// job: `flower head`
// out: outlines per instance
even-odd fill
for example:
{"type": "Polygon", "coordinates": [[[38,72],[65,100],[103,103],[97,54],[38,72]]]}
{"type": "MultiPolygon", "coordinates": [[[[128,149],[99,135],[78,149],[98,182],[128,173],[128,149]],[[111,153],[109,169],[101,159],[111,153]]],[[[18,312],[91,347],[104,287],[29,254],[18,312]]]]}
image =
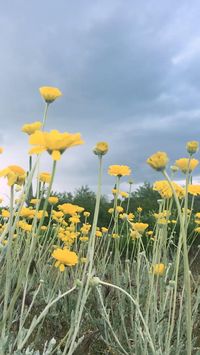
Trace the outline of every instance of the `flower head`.
{"type": "Polygon", "coordinates": [[[200,162],[196,159],[190,159],[190,160],[187,158],[183,158],[176,160],[176,165],[183,173],[187,173],[187,171],[190,173],[196,168],[199,163],[200,162]]]}
{"type": "Polygon", "coordinates": [[[59,267],[60,271],[64,271],[65,270],[65,266],[73,266],[77,264],[78,262],[78,257],[76,253],[66,249],[65,249],[58,248],[53,251],[52,256],[54,258],[57,260],[55,264],[56,267],[59,267]]]}
{"type": "Polygon", "coordinates": [[[42,125],[42,123],[38,121],[28,124],[26,124],[22,126],[22,132],[27,133],[29,135],[33,134],[34,133],[36,132],[34,131],[40,130],[40,129],[42,125]]]}
{"type": "Polygon", "coordinates": [[[162,276],[164,273],[166,268],[164,264],[162,263],[158,263],[160,264],[156,264],[152,265],[152,273],[155,275],[162,276]]]}
{"type": "Polygon", "coordinates": [[[136,223],[132,223],[132,226],[134,230],[140,233],[142,233],[147,229],[149,225],[146,223],[138,222],[136,223]]]}
{"type": "Polygon", "coordinates": [[[48,202],[53,205],[58,203],[59,200],[58,197],[54,196],[50,196],[48,199],[48,202]]]}
{"type": "MultiPolygon", "coordinates": [[[[171,198],[173,196],[173,192],[170,185],[169,184],[167,180],[162,180],[160,181],[156,181],[153,185],[153,190],[158,191],[162,198],[167,199],[171,198]]],[[[183,188],[181,186],[174,182],[171,182],[172,185],[178,197],[179,198],[183,198],[185,194],[185,192],[183,188]]]]}
{"type": "Polygon", "coordinates": [[[80,133],[71,134],[66,132],[65,133],[61,133],[57,130],[53,130],[49,132],[36,131],[35,133],[30,136],[29,142],[30,144],[36,146],[30,150],[29,153],[32,154],[38,154],[43,152],[46,151],[51,155],[53,160],[59,160],[61,156],[62,153],[67,149],[73,146],[79,145],[84,143],[81,137],[80,133]]]}
{"type": "Polygon", "coordinates": [[[128,166],[124,165],[111,165],[108,170],[108,174],[112,176],[119,176],[117,177],[125,176],[129,176],[131,174],[131,170],[128,166]]]}
{"type": "Polygon", "coordinates": [[[187,141],[186,148],[187,150],[190,155],[192,155],[196,153],[198,151],[199,147],[199,143],[196,141],[189,141],[188,143],[187,141]]]}
{"type": "Polygon", "coordinates": [[[39,181],[41,181],[41,182],[49,184],[51,180],[51,174],[47,172],[44,172],[40,173],[39,177],[39,181]]]}
{"type": "Polygon", "coordinates": [[[105,155],[108,151],[109,148],[108,143],[104,142],[98,142],[94,148],[93,150],[94,154],[98,155],[99,156],[105,155]]]}
{"type": "Polygon", "coordinates": [[[160,171],[164,170],[169,160],[169,159],[166,153],[164,152],[158,152],[154,154],[147,159],[147,163],[154,169],[158,171],[160,171]]]}
{"type": "Polygon", "coordinates": [[[47,104],[51,103],[62,95],[61,91],[57,88],[53,87],[42,87],[40,88],[39,89],[40,93],[43,98],[47,104]]]}
{"type": "Polygon", "coordinates": [[[0,177],[6,177],[8,180],[8,185],[11,186],[15,184],[20,185],[21,185],[24,183],[26,176],[26,172],[20,167],[16,165],[11,165],[1,171],[0,172],[0,177]]]}

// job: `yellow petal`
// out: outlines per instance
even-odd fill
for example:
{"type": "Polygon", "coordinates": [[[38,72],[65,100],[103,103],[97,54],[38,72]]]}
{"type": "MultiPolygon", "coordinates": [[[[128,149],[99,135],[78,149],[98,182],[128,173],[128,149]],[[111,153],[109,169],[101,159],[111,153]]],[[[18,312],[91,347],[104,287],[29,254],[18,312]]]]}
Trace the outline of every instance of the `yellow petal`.
{"type": "Polygon", "coordinates": [[[30,156],[32,154],[39,154],[45,151],[45,148],[41,147],[35,147],[29,150],[29,152],[30,156]]]}
{"type": "Polygon", "coordinates": [[[54,150],[51,155],[53,160],[60,160],[61,156],[61,155],[60,151],[56,150],[54,150]]]}
{"type": "Polygon", "coordinates": [[[62,273],[65,269],[65,268],[64,264],[60,264],[59,268],[62,273]]]}

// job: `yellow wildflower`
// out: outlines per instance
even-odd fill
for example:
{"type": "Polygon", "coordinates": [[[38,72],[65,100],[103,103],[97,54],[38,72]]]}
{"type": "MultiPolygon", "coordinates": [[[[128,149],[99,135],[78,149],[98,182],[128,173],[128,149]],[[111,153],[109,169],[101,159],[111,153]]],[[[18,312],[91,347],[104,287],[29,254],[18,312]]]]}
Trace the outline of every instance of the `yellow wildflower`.
{"type": "Polygon", "coordinates": [[[114,212],[114,208],[110,208],[108,211],[108,213],[112,214],[114,212]]]}
{"type": "Polygon", "coordinates": [[[196,159],[190,159],[189,161],[189,158],[183,158],[176,160],[176,165],[183,173],[187,173],[187,171],[190,173],[196,168],[199,163],[200,162],[196,159]]]}
{"type": "Polygon", "coordinates": [[[132,223],[132,226],[134,230],[140,233],[142,233],[146,230],[144,229],[147,229],[149,225],[146,223],[138,222],[136,223],[132,223]]]}
{"type": "Polygon", "coordinates": [[[58,209],[61,211],[66,215],[70,215],[72,216],[78,214],[76,213],[81,212],[85,209],[77,205],[74,205],[70,203],[65,203],[61,205],[58,205],[58,209]]]}
{"type": "Polygon", "coordinates": [[[188,193],[194,196],[196,196],[200,195],[200,185],[188,185],[188,193]]]}
{"type": "Polygon", "coordinates": [[[41,129],[42,123],[40,121],[36,121],[36,122],[28,124],[23,125],[22,128],[22,132],[27,133],[29,135],[33,134],[36,131],[41,129]]]}
{"type": "Polygon", "coordinates": [[[198,151],[199,147],[199,143],[196,141],[189,141],[188,143],[187,141],[186,148],[187,150],[190,155],[194,154],[198,151]]]}
{"type": "MultiPolygon", "coordinates": [[[[170,185],[169,184],[167,180],[162,180],[160,181],[156,181],[153,185],[153,190],[158,191],[162,198],[167,199],[171,198],[173,196],[173,192],[170,185]]],[[[174,189],[178,197],[179,198],[183,198],[185,194],[185,192],[183,188],[181,186],[174,182],[171,182],[174,189]]]]}
{"type": "Polygon", "coordinates": [[[73,266],[77,264],[78,262],[78,257],[76,253],[71,251],[67,249],[64,249],[58,248],[52,252],[52,257],[56,259],[57,261],[55,264],[56,267],[59,267],[60,271],[64,271],[65,270],[65,266],[73,266]]]}
{"type": "Polygon", "coordinates": [[[119,234],[115,233],[113,233],[111,237],[114,239],[119,239],[120,238],[119,234]]]}
{"type": "Polygon", "coordinates": [[[89,217],[90,216],[90,212],[85,211],[84,214],[83,212],[84,217],[89,217]]]}
{"type": "Polygon", "coordinates": [[[58,197],[54,196],[50,196],[48,199],[48,202],[53,205],[58,203],[59,200],[58,197]]]}
{"type": "Polygon", "coordinates": [[[117,177],[125,176],[129,176],[131,174],[131,170],[128,166],[124,165],[111,165],[108,170],[108,174],[112,176],[119,176],[117,177]]]}
{"type": "Polygon", "coordinates": [[[119,206],[116,206],[116,210],[118,213],[122,213],[123,211],[123,207],[119,206]]]}
{"type": "Polygon", "coordinates": [[[10,212],[8,210],[4,209],[3,208],[1,214],[3,218],[9,218],[10,214],[10,212]]]}
{"type": "Polygon", "coordinates": [[[49,184],[51,180],[51,174],[47,172],[43,172],[39,174],[39,181],[41,181],[41,182],[49,184]]]}
{"type": "Polygon", "coordinates": [[[81,221],[80,220],[79,216],[73,215],[75,216],[70,217],[69,220],[71,223],[77,224],[81,221]]]}
{"type": "Polygon", "coordinates": [[[37,131],[33,134],[30,137],[29,142],[30,144],[36,146],[30,150],[29,153],[32,154],[38,154],[43,152],[46,151],[51,155],[53,160],[58,160],[62,157],[61,156],[65,151],[67,149],[74,146],[83,144],[84,143],[81,137],[80,133],[71,134],[66,132],[64,133],[60,133],[60,132],[56,130],[51,130],[53,131],[47,132],[37,131]]]}
{"type": "Polygon", "coordinates": [[[162,263],[158,263],[160,264],[156,264],[152,265],[152,267],[151,271],[154,275],[158,275],[162,276],[164,273],[166,268],[164,264],[162,263]]]}
{"type": "Polygon", "coordinates": [[[31,198],[30,204],[36,205],[36,204],[40,202],[40,199],[33,198],[32,200],[31,198]]]}
{"type": "Polygon", "coordinates": [[[51,103],[62,95],[61,91],[57,88],[53,87],[42,87],[40,88],[39,89],[40,93],[43,98],[47,104],[51,103]]]}
{"type": "Polygon", "coordinates": [[[35,211],[32,209],[26,207],[22,207],[22,208],[19,213],[20,217],[31,219],[33,219],[35,214],[35,211]]]}
{"type": "Polygon", "coordinates": [[[108,151],[109,148],[108,143],[104,142],[98,142],[94,148],[93,150],[94,154],[98,155],[99,156],[105,155],[108,151]]]}
{"type": "Polygon", "coordinates": [[[143,207],[138,207],[137,210],[138,213],[141,213],[143,209],[141,208],[143,207]]]}
{"type": "Polygon", "coordinates": [[[101,228],[102,233],[107,233],[108,232],[108,228],[104,227],[101,228]]]}
{"type": "Polygon", "coordinates": [[[141,235],[138,231],[134,230],[130,230],[130,238],[131,236],[132,240],[136,240],[140,238],[141,236],[141,235]]]}
{"type": "Polygon", "coordinates": [[[95,234],[96,236],[97,237],[102,237],[102,232],[97,230],[95,234]]]}
{"type": "Polygon", "coordinates": [[[120,197],[127,198],[128,198],[129,194],[127,192],[121,191],[118,193],[122,196],[120,197]]]}
{"type": "Polygon", "coordinates": [[[25,170],[20,167],[16,165],[11,165],[1,171],[0,172],[0,177],[7,177],[8,181],[8,185],[11,186],[15,184],[20,185],[21,185],[24,183],[26,176],[25,170]]]}
{"type": "Polygon", "coordinates": [[[80,241],[85,242],[89,240],[90,239],[86,236],[83,236],[79,238],[80,241]]]}
{"type": "Polygon", "coordinates": [[[160,171],[164,170],[169,160],[169,159],[166,153],[164,152],[158,152],[154,154],[147,159],[147,163],[154,169],[158,171],[160,171]]]}
{"type": "Polygon", "coordinates": [[[17,223],[18,227],[27,232],[31,232],[32,228],[32,225],[30,225],[27,223],[23,221],[20,221],[17,223]]]}
{"type": "Polygon", "coordinates": [[[200,227],[198,227],[193,230],[199,234],[200,234],[200,227]]]}

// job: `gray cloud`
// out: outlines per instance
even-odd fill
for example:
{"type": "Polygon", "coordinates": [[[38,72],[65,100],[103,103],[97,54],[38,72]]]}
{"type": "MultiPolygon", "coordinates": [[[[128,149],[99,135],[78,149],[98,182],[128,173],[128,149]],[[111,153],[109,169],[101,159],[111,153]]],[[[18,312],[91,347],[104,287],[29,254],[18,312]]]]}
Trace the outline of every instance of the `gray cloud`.
{"type": "MultiPolygon", "coordinates": [[[[198,140],[200,133],[199,123],[200,109],[200,76],[199,72],[200,46],[199,12],[200,6],[198,1],[189,2],[185,0],[181,2],[167,1],[160,3],[156,0],[144,1],[101,0],[97,1],[85,0],[50,2],[46,0],[30,2],[23,0],[9,1],[2,5],[0,17],[1,40],[0,75],[0,116],[1,124],[0,133],[2,144],[7,149],[2,157],[2,164],[15,163],[27,166],[27,157],[23,156],[23,152],[27,152],[28,148],[27,138],[20,131],[22,124],[42,118],[43,104],[38,92],[38,87],[45,85],[58,86],[63,92],[63,97],[50,107],[47,128],[73,132],[80,131],[86,142],[85,146],[74,148],[65,153],[58,167],[58,174],[55,181],[55,188],[61,190],[71,190],[85,183],[96,188],[96,161],[91,151],[97,140],[107,140],[110,144],[110,150],[105,159],[104,192],[108,193],[113,183],[113,179],[105,174],[109,164],[126,164],[131,166],[136,184],[146,180],[152,181],[161,177],[150,169],[145,162],[148,156],[158,150],[167,151],[171,158],[171,162],[185,154],[184,148],[187,140],[194,139],[198,140]]],[[[47,170],[51,164],[50,158],[45,155],[42,164],[43,170],[47,170]]]]}

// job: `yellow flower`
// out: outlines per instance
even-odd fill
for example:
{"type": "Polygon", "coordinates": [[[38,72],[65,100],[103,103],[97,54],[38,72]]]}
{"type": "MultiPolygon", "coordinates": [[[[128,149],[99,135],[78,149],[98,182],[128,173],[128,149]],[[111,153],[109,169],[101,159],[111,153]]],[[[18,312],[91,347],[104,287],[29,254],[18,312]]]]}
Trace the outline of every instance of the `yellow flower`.
{"type": "Polygon", "coordinates": [[[36,205],[36,204],[40,202],[40,199],[33,198],[32,200],[31,198],[30,204],[36,205]]]}
{"type": "Polygon", "coordinates": [[[4,209],[3,208],[1,213],[3,218],[9,218],[10,214],[10,212],[8,210],[4,209]]]}
{"type": "Polygon", "coordinates": [[[76,213],[81,212],[85,209],[77,205],[74,205],[70,203],[65,203],[61,205],[58,205],[58,209],[61,211],[66,215],[70,215],[72,216],[78,214],[76,213]]]}
{"type": "MultiPolygon", "coordinates": [[[[173,196],[173,192],[170,185],[169,184],[167,180],[162,180],[160,181],[156,181],[153,185],[153,190],[158,191],[162,198],[167,199],[171,198],[173,196]]],[[[171,182],[175,191],[177,195],[180,199],[184,197],[185,193],[184,189],[181,186],[174,182],[171,182]]]]}
{"type": "Polygon", "coordinates": [[[143,207],[138,207],[137,210],[138,213],[141,213],[143,209],[141,208],[143,207]]]}
{"type": "Polygon", "coordinates": [[[84,214],[83,212],[84,217],[89,217],[90,216],[90,212],[85,211],[84,214]]]}
{"type": "Polygon", "coordinates": [[[160,264],[156,264],[152,265],[152,270],[151,270],[154,275],[158,275],[162,276],[164,273],[166,268],[164,264],[162,263],[158,263],[160,264]]]}
{"type": "Polygon", "coordinates": [[[112,214],[114,212],[114,208],[110,208],[108,211],[108,213],[112,214]]]}
{"type": "Polygon", "coordinates": [[[112,176],[119,176],[117,177],[125,176],[129,176],[131,174],[131,170],[128,166],[124,165],[111,165],[108,170],[108,174],[112,176]]]}
{"type": "Polygon", "coordinates": [[[108,232],[108,228],[104,227],[101,228],[102,233],[107,233],[108,232]]]}
{"type": "Polygon", "coordinates": [[[118,193],[122,196],[120,197],[127,198],[128,198],[129,194],[127,192],[121,191],[118,193]]]}
{"type": "Polygon", "coordinates": [[[138,222],[136,223],[132,223],[132,226],[134,230],[140,233],[143,233],[145,230],[146,229],[148,228],[148,224],[146,223],[138,222]]]}
{"type": "Polygon", "coordinates": [[[96,236],[97,237],[102,237],[102,232],[97,230],[95,234],[96,236]]]}
{"type": "Polygon", "coordinates": [[[46,102],[47,103],[51,103],[62,95],[61,91],[57,88],[53,87],[42,87],[40,88],[39,89],[40,93],[43,98],[46,102]]]}
{"type": "Polygon", "coordinates": [[[133,221],[133,220],[135,216],[134,217],[133,213],[129,213],[129,214],[123,213],[124,214],[120,214],[119,217],[119,218],[123,220],[133,221]]]}
{"type": "Polygon", "coordinates": [[[4,150],[1,146],[0,149],[0,154],[2,154],[4,150]]]}
{"type": "Polygon", "coordinates": [[[39,177],[39,181],[41,181],[41,182],[49,184],[51,180],[51,174],[46,172],[41,172],[43,173],[40,173],[39,177]]]}
{"type": "Polygon", "coordinates": [[[199,143],[196,141],[189,141],[188,143],[187,141],[186,148],[187,150],[190,155],[194,154],[198,151],[199,147],[199,143]]]}
{"type": "Polygon", "coordinates": [[[195,215],[195,217],[200,219],[200,212],[197,212],[195,215]]]}
{"type": "Polygon", "coordinates": [[[60,132],[56,130],[51,130],[53,131],[47,132],[37,131],[33,134],[30,137],[29,142],[30,144],[36,146],[30,150],[28,154],[38,154],[43,152],[46,151],[50,154],[53,160],[58,160],[62,157],[61,156],[65,151],[67,149],[74,146],[83,144],[84,143],[81,137],[80,133],[71,134],[66,132],[64,133],[60,133],[60,132]]]}
{"type": "Polygon", "coordinates": [[[119,206],[116,206],[116,209],[118,213],[122,213],[123,211],[123,207],[119,206]]]}
{"type": "Polygon", "coordinates": [[[58,203],[59,200],[58,197],[54,196],[50,196],[48,199],[48,202],[53,205],[58,203]]]}
{"type": "Polygon", "coordinates": [[[21,185],[24,183],[26,176],[26,172],[20,167],[15,165],[11,165],[1,171],[0,172],[0,177],[7,177],[8,181],[8,185],[11,186],[15,184],[20,185],[21,185]]]}
{"type": "Polygon", "coordinates": [[[153,231],[149,231],[146,233],[148,236],[152,236],[153,235],[153,231]]]}
{"type": "Polygon", "coordinates": [[[76,253],[71,251],[67,249],[64,249],[58,248],[52,252],[52,257],[56,259],[57,261],[55,264],[56,267],[59,267],[60,271],[64,271],[66,265],[67,266],[73,266],[77,264],[78,262],[78,257],[76,253]]]}
{"type": "Polygon", "coordinates": [[[189,164],[189,159],[187,158],[182,158],[177,160],[176,161],[176,165],[183,173],[187,173],[187,171],[190,173],[196,168],[199,163],[200,162],[196,159],[191,159],[189,164]]]}
{"type": "Polygon", "coordinates": [[[83,236],[79,238],[80,241],[85,242],[89,240],[90,239],[86,236],[83,236]]]}
{"type": "Polygon", "coordinates": [[[199,234],[200,234],[200,227],[198,227],[193,230],[199,234]]]}
{"type": "Polygon", "coordinates": [[[31,232],[32,228],[32,225],[30,225],[27,223],[23,221],[19,221],[17,224],[18,227],[27,232],[31,232]]]}
{"type": "Polygon", "coordinates": [[[111,237],[114,239],[119,239],[120,237],[117,233],[113,233],[111,237]]]}
{"type": "Polygon", "coordinates": [[[104,142],[98,142],[94,148],[93,150],[94,154],[101,156],[106,154],[107,153],[109,148],[108,143],[104,142]]]}
{"type": "Polygon", "coordinates": [[[71,223],[77,224],[81,221],[80,220],[79,216],[73,215],[75,216],[70,217],[69,219],[71,223]]]}
{"type": "Polygon", "coordinates": [[[169,160],[169,159],[166,153],[164,152],[158,152],[154,154],[147,159],[147,163],[154,169],[158,171],[160,171],[164,170],[169,160]]]}
{"type": "Polygon", "coordinates": [[[132,240],[136,240],[140,238],[141,236],[141,235],[138,231],[132,230],[130,230],[130,238],[131,236],[132,240]]]}
{"type": "Polygon", "coordinates": [[[22,128],[22,132],[27,133],[29,135],[33,134],[36,131],[41,129],[42,123],[40,121],[36,121],[36,122],[28,124],[23,125],[22,128]]]}
{"type": "Polygon", "coordinates": [[[188,185],[188,193],[194,196],[200,195],[200,185],[188,185]]]}
{"type": "Polygon", "coordinates": [[[24,218],[33,219],[35,214],[35,211],[32,209],[26,207],[22,207],[22,208],[19,213],[20,216],[24,218]]]}

